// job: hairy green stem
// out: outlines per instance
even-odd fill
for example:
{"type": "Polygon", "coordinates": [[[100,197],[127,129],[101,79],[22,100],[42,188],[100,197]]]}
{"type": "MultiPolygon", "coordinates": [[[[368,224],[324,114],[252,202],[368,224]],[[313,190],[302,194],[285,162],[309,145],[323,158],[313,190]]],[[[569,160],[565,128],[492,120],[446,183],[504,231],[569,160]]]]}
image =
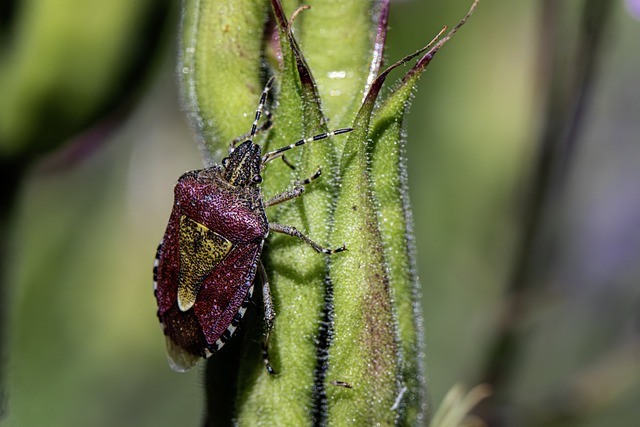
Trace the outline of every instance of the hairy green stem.
{"type": "Polygon", "coordinates": [[[268,210],[269,221],[294,226],[324,247],[338,247],[345,243],[349,251],[325,256],[290,236],[270,235],[262,257],[268,272],[276,315],[270,342],[270,361],[278,374],[269,375],[260,361],[260,328],[247,328],[240,362],[216,355],[210,359],[207,375],[209,399],[208,426],[232,421],[240,425],[422,425],[425,421],[425,386],[422,372],[421,313],[415,267],[412,229],[404,156],[404,118],[416,80],[450,35],[438,42],[384,99],[379,99],[383,82],[395,67],[426,51],[427,47],[398,62],[377,77],[387,28],[389,1],[310,1],[311,8],[299,9],[295,1],[270,1],[274,24],[265,32],[267,4],[263,1],[185,0],[179,67],[185,105],[209,164],[219,162],[230,141],[249,130],[262,84],[267,75],[275,74],[277,82],[269,108],[273,116],[273,128],[261,137],[264,152],[328,130],[351,125],[352,133],[312,143],[286,153],[295,170],[276,159],[264,171],[263,197],[269,197],[291,187],[293,181],[309,177],[320,167],[323,175],[307,188],[304,196],[268,210]],[[230,383],[222,393],[222,374],[230,383]],[[266,66],[263,58],[274,59],[266,66]]]}

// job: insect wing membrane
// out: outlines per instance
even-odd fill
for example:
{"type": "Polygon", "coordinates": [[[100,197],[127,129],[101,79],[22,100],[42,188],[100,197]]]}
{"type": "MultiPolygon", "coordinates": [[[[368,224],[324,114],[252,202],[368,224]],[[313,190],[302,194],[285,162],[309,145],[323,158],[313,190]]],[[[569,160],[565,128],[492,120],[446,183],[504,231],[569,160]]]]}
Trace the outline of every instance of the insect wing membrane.
{"type": "Polygon", "coordinates": [[[195,366],[200,361],[201,357],[193,354],[183,349],[172,340],[169,336],[165,336],[167,354],[167,358],[171,369],[177,372],[183,373],[186,372],[195,366]]]}

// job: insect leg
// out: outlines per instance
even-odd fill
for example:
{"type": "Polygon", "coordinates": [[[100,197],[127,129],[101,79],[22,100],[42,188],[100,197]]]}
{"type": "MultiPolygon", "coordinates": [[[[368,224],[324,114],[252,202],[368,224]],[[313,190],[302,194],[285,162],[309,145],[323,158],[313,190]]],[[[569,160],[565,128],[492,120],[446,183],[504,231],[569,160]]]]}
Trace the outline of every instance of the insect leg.
{"type": "Polygon", "coordinates": [[[270,333],[273,326],[273,322],[275,318],[275,311],[273,305],[267,273],[261,261],[259,261],[258,268],[262,281],[263,299],[265,324],[266,328],[265,337],[263,343],[263,359],[267,371],[271,374],[276,374],[269,360],[268,354],[270,333]]]}
{"type": "Polygon", "coordinates": [[[281,157],[283,161],[287,166],[293,170],[295,170],[296,169],[294,165],[289,161],[287,157],[283,154],[281,157]]]}
{"type": "Polygon", "coordinates": [[[331,137],[332,136],[341,134],[353,131],[353,128],[344,128],[320,134],[308,138],[302,139],[294,143],[289,145],[267,153],[262,157],[262,163],[264,164],[274,159],[283,155],[282,153],[298,146],[300,146],[313,141],[316,141],[331,137]]]}
{"type": "Polygon", "coordinates": [[[269,223],[269,227],[270,231],[277,232],[289,235],[300,239],[311,246],[314,250],[320,253],[329,254],[345,251],[347,246],[343,244],[343,246],[335,249],[328,249],[324,248],[313,241],[308,237],[295,228],[291,226],[273,223],[269,223]]]}
{"type": "Polygon", "coordinates": [[[300,196],[305,192],[304,186],[309,184],[313,181],[321,176],[321,170],[319,167],[316,172],[310,177],[296,183],[294,187],[282,193],[276,195],[264,202],[264,208],[268,207],[282,203],[300,196]]]}

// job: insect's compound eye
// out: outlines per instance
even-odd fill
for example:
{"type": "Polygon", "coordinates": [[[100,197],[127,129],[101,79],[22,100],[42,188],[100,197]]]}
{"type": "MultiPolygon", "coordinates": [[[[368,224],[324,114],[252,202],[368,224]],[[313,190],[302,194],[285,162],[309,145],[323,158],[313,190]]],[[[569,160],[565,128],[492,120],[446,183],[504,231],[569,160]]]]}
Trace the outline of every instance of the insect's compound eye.
{"type": "Polygon", "coordinates": [[[257,184],[261,183],[262,182],[262,178],[261,175],[255,175],[254,177],[253,175],[252,181],[257,184]]]}
{"type": "Polygon", "coordinates": [[[226,157],[222,159],[222,165],[226,168],[228,166],[229,162],[229,158],[227,157],[226,157]]]}

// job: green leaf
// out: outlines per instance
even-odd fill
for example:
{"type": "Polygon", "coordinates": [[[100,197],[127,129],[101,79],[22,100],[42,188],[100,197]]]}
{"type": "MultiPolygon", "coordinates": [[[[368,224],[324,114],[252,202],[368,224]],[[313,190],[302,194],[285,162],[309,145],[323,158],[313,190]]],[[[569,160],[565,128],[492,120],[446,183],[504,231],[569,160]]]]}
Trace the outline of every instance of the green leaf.
{"type": "MultiPolygon", "coordinates": [[[[371,149],[377,145],[369,128],[376,101],[386,77],[391,71],[424,51],[425,47],[388,68],[374,81],[354,122],[354,129],[345,146],[340,164],[341,176],[334,221],[333,239],[348,242],[349,252],[331,260],[330,277],[334,284],[334,341],[329,351],[330,364],[327,377],[329,381],[344,381],[352,385],[353,389],[328,388],[329,408],[328,424],[345,419],[353,420],[357,425],[383,424],[392,426],[398,417],[396,400],[404,394],[406,386],[400,379],[403,360],[398,344],[394,304],[399,295],[393,295],[389,280],[384,244],[380,231],[374,182],[378,177],[371,172],[371,149]]],[[[422,315],[412,310],[413,339],[410,344],[417,348],[416,320],[422,315]]],[[[415,301],[412,289],[406,289],[409,299],[415,301]]],[[[408,267],[408,254],[405,250],[403,260],[408,267]]],[[[419,394],[420,383],[410,392],[419,394]]],[[[400,175],[397,166],[390,173],[400,175]]],[[[413,355],[419,357],[419,352],[415,351],[413,355]]]]}
{"type": "Polygon", "coordinates": [[[421,424],[424,419],[426,408],[425,384],[422,361],[422,322],[420,285],[417,278],[415,260],[415,246],[413,240],[413,225],[408,190],[405,150],[406,142],[404,124],[412,93],[419,78],[438,51],[466,21],[476,8],[477,2],[472,5],[468,15],[442,39],[438,40],[444,31],[437,35],[427,47],[434,45],[405,76],[373,114],[370,135],[371,187],[387,269],[390,295],[392,299],[398,346],[400,389],[403,394],[397,403],[399,414],[399,425],[421,424]]]}
{"type": "Polygon", "coordinates": [[[329,351],[329,369],[327,377],[330,381],[345,381],[352,385],[353,389],[328,388],[329,424],[348,419],[355,425],[392,425],[396,415],[391,409],[398,391],[397,387],[398,363],[391,298],[383,251],[371,189],[366,147],[370,114],[370,109],[363,109],[354,123],[355,131],[350,135],[341,160],[341,185],[336,207],[333,239],[347,242],[349,251],[331,260],[330,275],[334,285],[334,340],[329,351]]]}
{"type": "Polygon", "coordinates": [[[467,392],[461,385],[454,385],[449,391],[436,411],[430,426],[435,427],[481,427],[487,425],[481,420],[471,415],[472,410],[483,400],[490,396],[492,391],[490,386],[486,384],[482,384],[475,387],[467,392]]]}

